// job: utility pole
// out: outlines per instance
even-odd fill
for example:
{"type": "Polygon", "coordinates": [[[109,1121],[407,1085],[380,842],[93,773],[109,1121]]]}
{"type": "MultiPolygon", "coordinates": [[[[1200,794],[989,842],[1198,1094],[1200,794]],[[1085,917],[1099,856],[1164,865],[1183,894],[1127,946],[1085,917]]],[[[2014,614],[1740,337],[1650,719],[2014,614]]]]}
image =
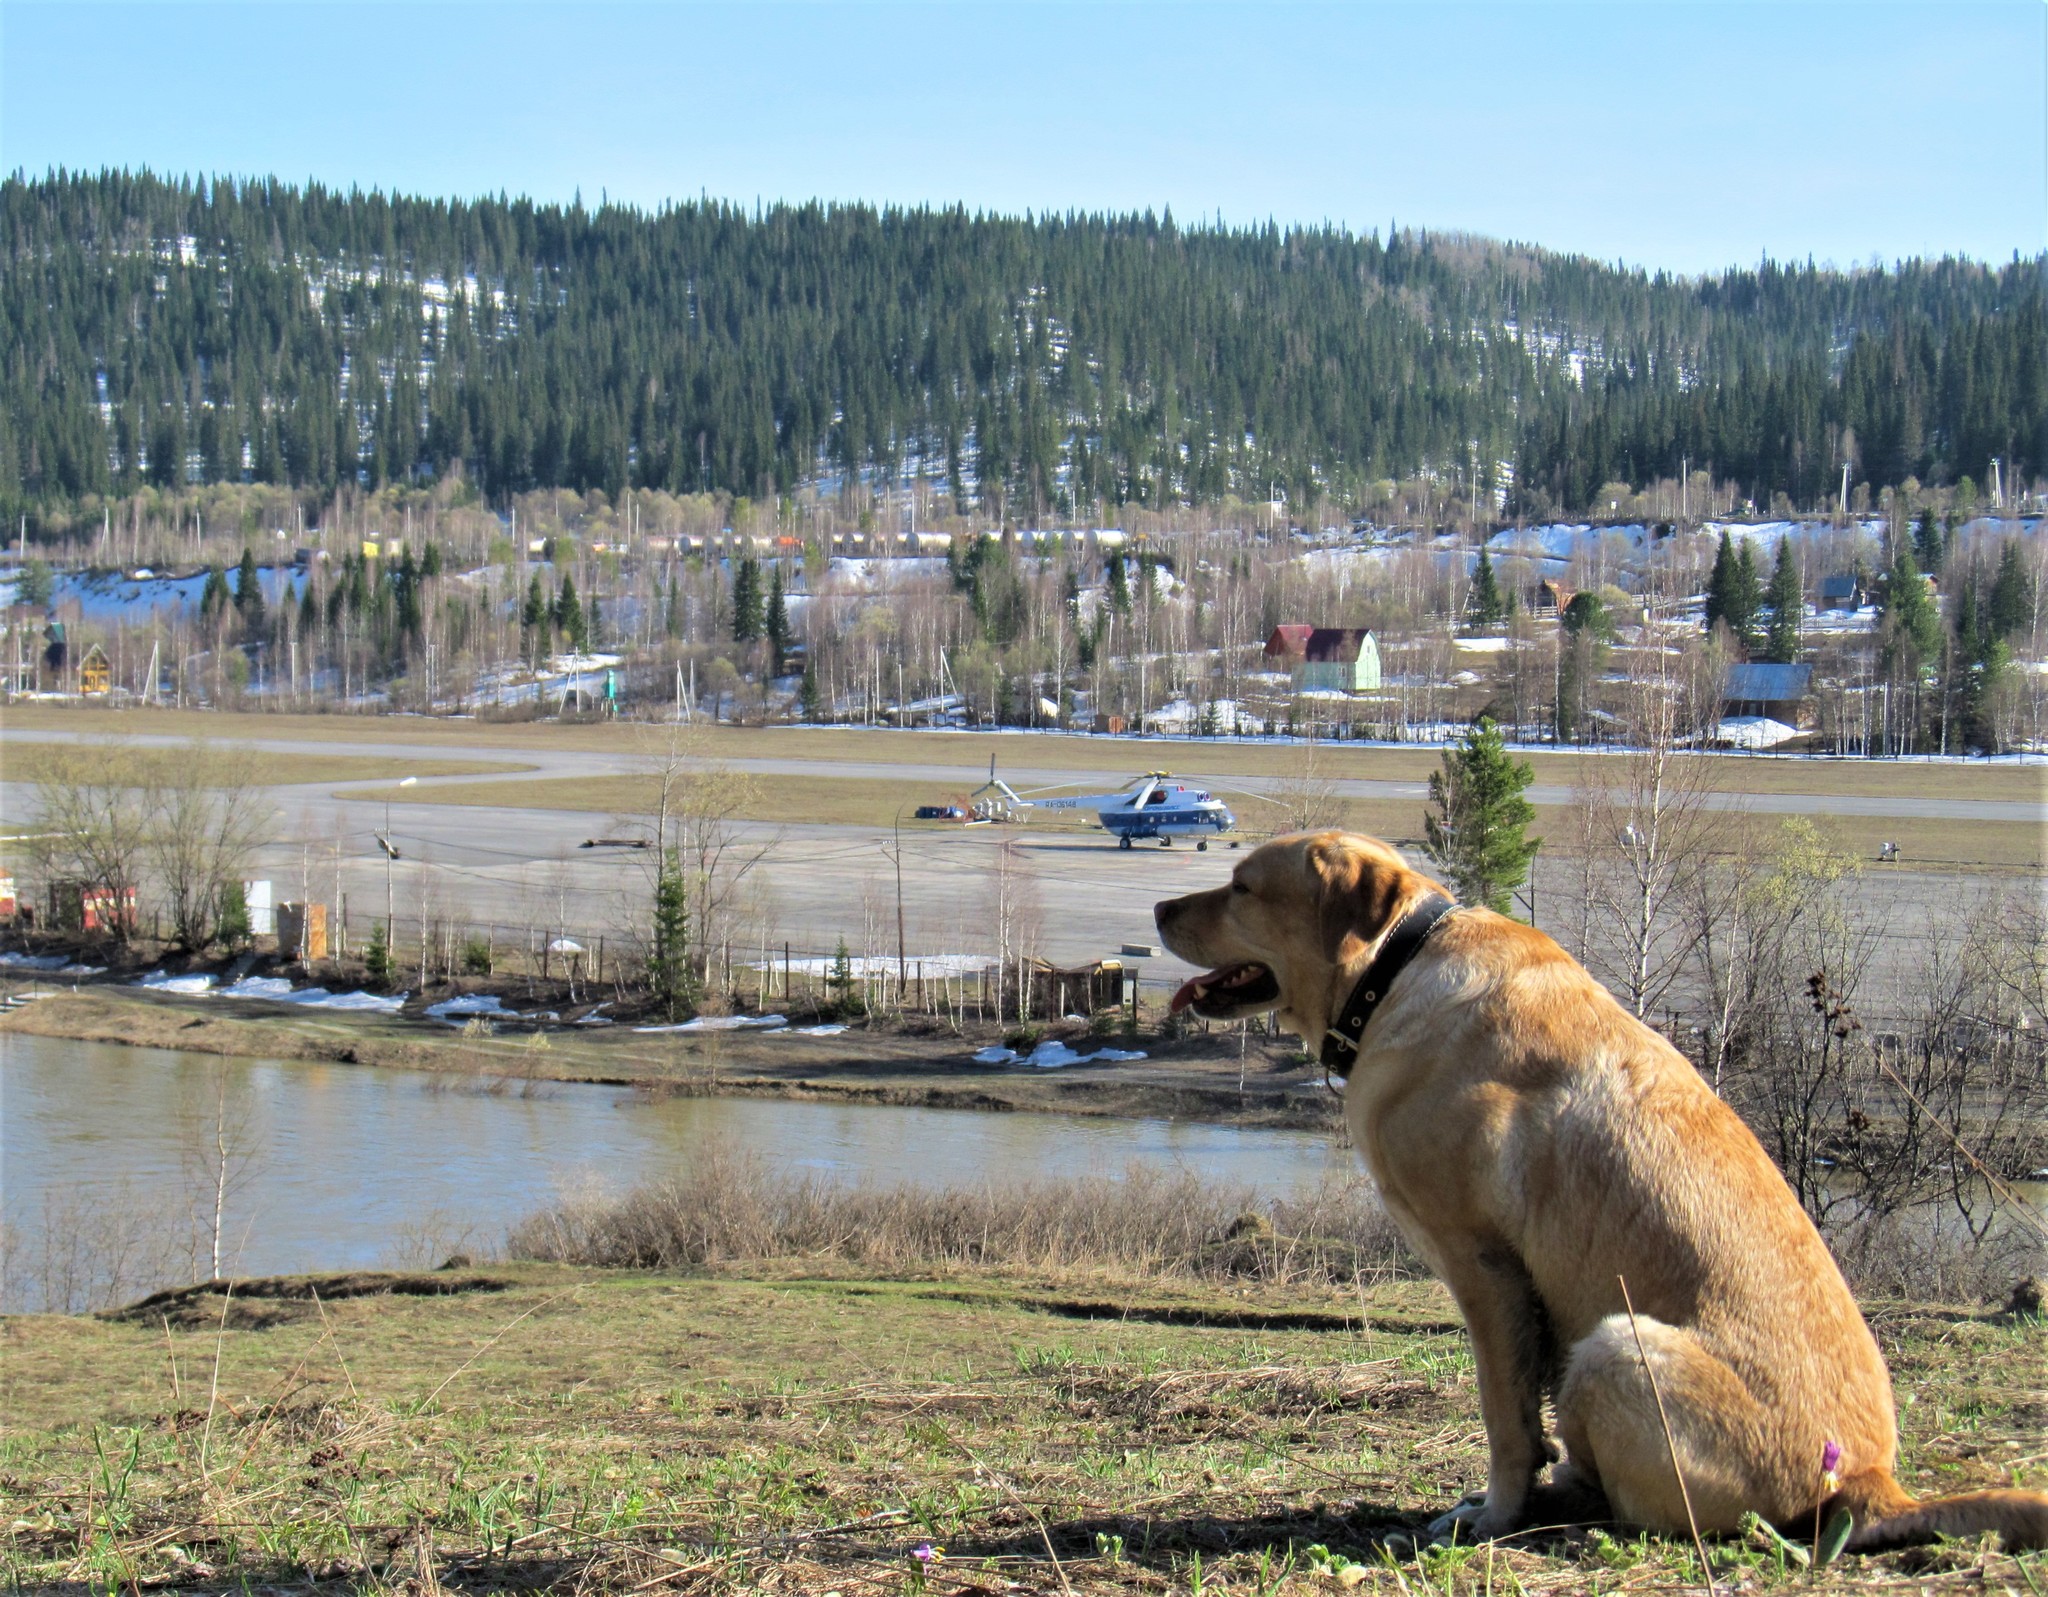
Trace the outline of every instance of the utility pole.
{"type": "Polygon", "coordinates": [[[903,894],[901,868],[900,822],[900,806],[894,818],[894,844],[892,855],[896,884],[896,912],[898,939],[899,977],[899,994],[903,991],[907,970],[903,894]]]}
{"type": "MultiPolygon", "coordinates": [[[[386,857],[387,901],[386,933],[388,942],[392,934],[391,930],[395,923],[395,905],[393,868],[398,852],[391,841],[391,799],[387,793],[385,808],[385,826],[379,841],[386,857]]],[[[416,784],[417,777],[409,776],[400,781],[396,786],[409,787],[416,784]]]]}

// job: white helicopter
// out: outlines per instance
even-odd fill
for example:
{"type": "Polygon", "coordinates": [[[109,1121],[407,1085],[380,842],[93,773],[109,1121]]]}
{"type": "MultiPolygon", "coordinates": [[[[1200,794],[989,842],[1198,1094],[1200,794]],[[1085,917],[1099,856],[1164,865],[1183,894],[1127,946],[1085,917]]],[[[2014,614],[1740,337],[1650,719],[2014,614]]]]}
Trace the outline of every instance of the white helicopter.
{"type": "Polygon", "coordinates": [[[1211,793],[1173,779],[1173,772],[1149,771],[1118,792],[1039,798],[1025,798],[996,776],[993,756],[988,781],[970,797],[973,816],[979,820],[1017,820],[1030,810],[1059,811],[1093,810],[1099,825],[1117,837],[1121,848],[1130,849],[1137,841],[1155,839],[1168,848],[1175,836],[1195,836],[1198,852],[1207,850],[1209,837],[1235,830],[1237,819],[1224,802],[1211,793]]]}

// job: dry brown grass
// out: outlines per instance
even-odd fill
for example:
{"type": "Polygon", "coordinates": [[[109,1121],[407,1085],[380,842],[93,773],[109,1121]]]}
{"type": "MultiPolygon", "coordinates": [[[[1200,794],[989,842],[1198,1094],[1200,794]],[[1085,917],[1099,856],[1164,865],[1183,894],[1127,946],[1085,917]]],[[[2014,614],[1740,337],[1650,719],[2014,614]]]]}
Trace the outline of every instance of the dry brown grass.
{"type": "MultiPolygon", "coordinates": [[[[944,764],[985,772],[992,753],[1005,770],[1081,769],[1123,775],[1160,764],[1219,778],[1234,775],[1287,776],[1299,762],[1300,750],[1283,745],[955,732],[721,727],[707,729],[706,755],[721,759],[778,757],[838,761],[944,764]]],[[[506,750],[632,751],[644,728],[633,723],[486,722],[401,716],[300,715],[22,705],[8,707],[0,728],[173,734],[193,737],[290,739],[506,750]]],[[[2039,802],[2048,799],[2048,767],[2007,763],[1962,765],[1883,761],[1709,757],[1725,790],[1759,793],[1945,798],[2039,802]]],[[[1330,774],[1338,778],[1422,781],[1440,765],[1435,750],[1325,744],[1330,774]]],[[[1577,752],[1537,752],[1528,755],[1539,782],[1571,784],[1582,758],[1577,752]]]]}
{"type": "MultiPolygon", "coordinates": [[[[238,754],[243,768],[236,771],[235,779],[263,787],[324,785],[355,782],[392,781],[408,776],[424,779],[440,777],[510,775],[533,768],[517,762],[423,757],[418,759],[322,754],[282,754],[256,751],[238,754]]],[[[36,782],[77,751],[73,745],[22,740],[8,740],[5,751],[5,779],[14,782],[36,782]]],[[[116,767],[124,752],[117,746],[95,750],[116,767]]]]}
{"type": "Polygon", "coordinates": [[[1122,1179],[1010,1180],[953,1190],[838,1182],[811,1174],[776,1172],[750,1153],[716,1149],[698,1155],[686,1173],[618,1197],[569,1202],[524,1221],[511,1235],[509,1250],[516,1259],[603,1267],[679,1270],[790,1259],[843,1261],[880,1273],[987,1267],[1049,1273],[1106,1272],[1133,1279],[1234,1280],[1333,1287],[1416,1273],[1416,1262],[1362,1177],[1289,1200],[1266,1201],[1252,1191],[1216,1186],[1187,1171],[1173,1176],[1136,1168],[1122,1179]]]}

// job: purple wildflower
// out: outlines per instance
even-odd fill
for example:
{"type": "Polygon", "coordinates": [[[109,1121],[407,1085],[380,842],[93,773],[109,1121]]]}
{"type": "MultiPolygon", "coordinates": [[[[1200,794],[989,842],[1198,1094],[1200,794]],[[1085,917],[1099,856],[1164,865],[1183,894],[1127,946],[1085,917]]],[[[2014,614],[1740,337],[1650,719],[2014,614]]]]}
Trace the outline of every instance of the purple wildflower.
{"type": "Polygon", "coordinates": [[[1831,1475],[1837,1472],[1842,1456],[1842,1450],[1837,1442],[1830,1440],[1824,1444],[1822,1459],[1823,1472],[1831,1475]]]}
{"type": "Polygon", "coordinates": [[[943,1561],[944,1552],[927,1541],[919,1544],[911,1550],[911,1557],[922,1565],[929,1566],[943,1561]]]}

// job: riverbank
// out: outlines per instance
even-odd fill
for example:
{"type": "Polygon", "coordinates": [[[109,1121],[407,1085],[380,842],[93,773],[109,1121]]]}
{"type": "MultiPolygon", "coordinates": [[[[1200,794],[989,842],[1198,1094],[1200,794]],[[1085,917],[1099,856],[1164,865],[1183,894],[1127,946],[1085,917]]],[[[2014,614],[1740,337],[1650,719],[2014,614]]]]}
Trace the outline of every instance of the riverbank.
{"type": "MultiPolygon", "coordinates": [[[[1414,1552],[1401,1539],[1481,1480],[1486,1466],[1469,1345],[1447,1294],[1435,1283],[1395,1281],[1344,1292],[1113,1275],[956,1271],[906,1277],[794,1262],[680,1274],[516,1264],[197,1286],[114,1315],[0,1320],[0,1394],[10,1426],[0,1493],[0,1577],[13,1589],[523,1590],[598,1593],[759,1590],[869,1597],[907,1592],[1566,1592],[1699,1586],[1691,1545],[1587,1530],[1531,1535],[1488,1551],[1414,1552]]],[[[2042,1482],[2039,1393],[2048,1382],[2039,1322],[1940,1305],[1868,1304],[1902,1394],[1902,1479],[1915,1492],[2042,1482]]],[[[2040,1588],[2048,1570],[1971,1544],[1849,1560],[1809,1579],[1763,1541],[1713,1547],[1719,1589],[1954,1592],[2040,1588]]]]}
{"type": "Polygon", "coordinates": [[[974,1053],[1019,1038],[1018,1027],[966,1022],[958,1032],[941,1021],[851,1027],[830,1036],[802,1036],[801,1029],[647,1033],[622,1025],[486,1031],[410,1014],[318,1009],[257,999],[186,995],[127,985],[87,983],[51,991],[0,1017],[0,1033],[170,1049],[229,1057],[311,1061],[445,1073],[486,1090],[518,1090],[534,1082],[576,1082],[629,1087],[657,1095],[773,1098],[1003,1112],[1046,1112],[1301,1129],[1335,1129],[1340,1105],[1290,1039],[1217,1033],[1168,1036],[1149,1030],[1093,1035],[1082,1021],[1034,1026],[1032,1041],[1064,1041],[1075,1054],[1142,1053],[1145,1058],[1071,1063],[1055,1069],[976,1063],[974,1053]]]}

